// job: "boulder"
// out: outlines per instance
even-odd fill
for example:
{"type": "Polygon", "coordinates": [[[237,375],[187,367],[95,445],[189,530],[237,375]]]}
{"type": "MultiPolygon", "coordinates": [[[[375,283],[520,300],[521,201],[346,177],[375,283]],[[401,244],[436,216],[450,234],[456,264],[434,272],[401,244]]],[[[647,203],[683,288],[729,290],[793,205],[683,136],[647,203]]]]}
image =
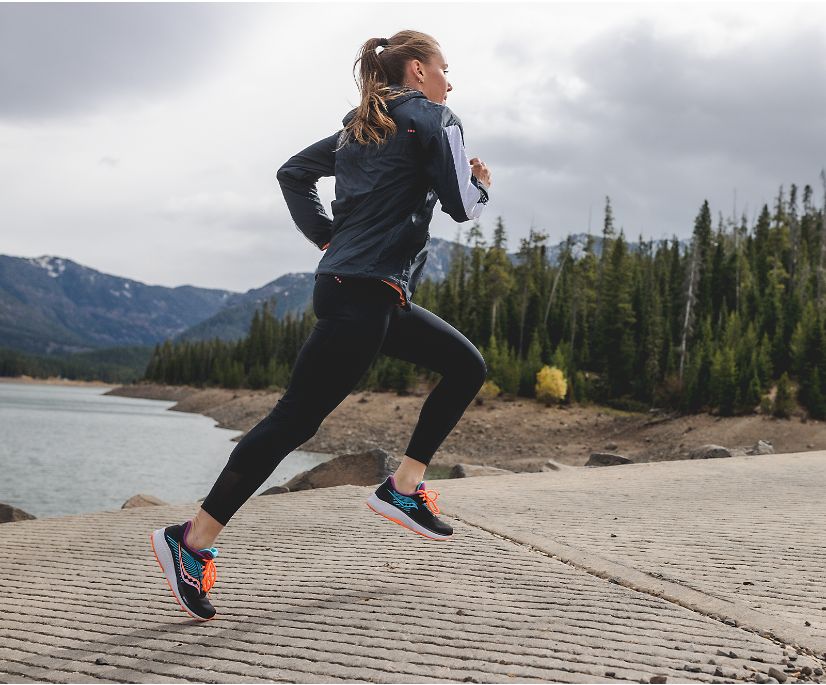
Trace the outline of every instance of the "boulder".
{"type": "Polygon", "coordinates": [[[774,454],[775,451],[771,441],[758,440],[758,441],[747,453],[753,455],[774,454]]]}
{"type": "Polygon", "coordinates": [[[167,504],[167,503],[154,496],[145,494],[138,494],[131,497],[125,501],[121,508],[125,509],[150,506],[163,505],[167,504]]]}
{"type": "Polygon", "coordinates": [[[293,491],[336,486],[348,484],[353,485],[378,485],[396,470],[399,465],[399,460],[388,454],[384,449],[374,448],[363,452],[346,454],[334,458],[296,476],[284,485],[289,491],[293,491]]]}
{"type": "Polygon", "coordinates": [[[289,492],[289,488],[282,486],[274,486],[262,492],[261,492],[259,496],[268,495],[281,494],[289,492]]]}
{"type": "Polygon", "coordinates": [[[0,503],[0,523],[23,521],[24,520],[35,519],[36,517],[20,509],[4,503],[0,503]]]}
{"type": "Polygon", "coordinates": [[[687,459],[698,459],[721,458],[731,457],[732,453],[729,449],[719,445],[711,444],[706,444],[691,450],[688,455],[687,459]]]}
{"type": "Polygon", "coordinates": [[[544,472],[555,471],[559,471],[568,468],[569,465],[561,464],[553,460],[548,460],[542,465],[541,470],[544,472]]]}
{"type": "Polygon", "coordinates": [[[633,463],[632,460],[621,455],[609,452],[593,452],[584,466],[604,466],[619,465],[633,463]]]}
{"type": "Polygon", "coordinates": [[[459,478],[483,476],[493,476],[510,474],[514,472],[508,470],[490,466],[483,465],[459,463],[453,466],[450,472],[450,478],[459,478]]]}

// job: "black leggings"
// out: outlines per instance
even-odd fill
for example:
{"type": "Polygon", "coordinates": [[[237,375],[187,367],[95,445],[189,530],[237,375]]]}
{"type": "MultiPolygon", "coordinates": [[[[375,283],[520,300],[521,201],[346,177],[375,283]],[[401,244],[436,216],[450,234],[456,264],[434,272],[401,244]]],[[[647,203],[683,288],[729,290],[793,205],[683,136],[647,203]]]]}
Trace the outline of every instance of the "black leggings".
{"type": "Polygon", "coordinates": [[[269,476],[287,455],[314,436],[323,420],[347,397],[379,353],[411,362],[440,373],[442,377],[425,401],[405,454],[426,465],[458,421],[483,384],[487,373],[485,361],[476,347],[458,330],[431,312],[411,302],[411,311],[401,309],[397,290],[379,280],[318,274],[313,291],[313,308],[318,320],[298,354],[287,389],[270,413],[247,433],[234,448],[228,461],[202,505],[204,510],[224,525],[269,476]]]}

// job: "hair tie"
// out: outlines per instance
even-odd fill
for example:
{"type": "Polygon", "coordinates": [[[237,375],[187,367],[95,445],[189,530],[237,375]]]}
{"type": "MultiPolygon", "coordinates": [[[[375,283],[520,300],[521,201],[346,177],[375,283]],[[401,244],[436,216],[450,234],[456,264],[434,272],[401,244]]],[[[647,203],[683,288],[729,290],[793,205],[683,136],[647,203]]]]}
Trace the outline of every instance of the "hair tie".
{"type": "Polygon", "coordinates": [[[381,52],[386,48],[384,47],[389,45],[389,40],[385,38],[381,38],[383,39],[379,39],[379,45],[374,48],[377,55],[381,54],[381,52]]]}

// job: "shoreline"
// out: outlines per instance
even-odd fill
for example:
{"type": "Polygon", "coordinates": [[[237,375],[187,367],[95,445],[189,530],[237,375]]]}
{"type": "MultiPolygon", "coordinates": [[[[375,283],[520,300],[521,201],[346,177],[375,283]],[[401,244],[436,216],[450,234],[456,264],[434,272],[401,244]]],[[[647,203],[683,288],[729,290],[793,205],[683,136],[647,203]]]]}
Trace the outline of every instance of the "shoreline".
{"type": "Polygon", "coordinates": [[[12,377],[10,376],[0,376],[0,382],[8,383],[33,384],[71,386],[80,386],[99,387],[114,388],[120,385],[117,383],[106,383],[102,381],[94,381],[76,380],[59,377],[38,378],[26,375],[12,377]]]}
{"type": "MultiPolygon", "coordinates": [[[[523,397],[500,397],[480,403],[472,402],[436,452],[431,463],[440,470],[461,463],[491,466],[517,472],[538,472],[546,469],[549,461],[568,466],[584,466],[592,452],[609,452],[622,455],[637,463],[686,459],[694,448],[709,444],[722,445],[730,450],[752,448],[760,439],[771,443],[776,454],[826,449],[826,423],[797,416],[781,420],[761,413],[725,418],[709,414],[677,415],[653,415],[622,411],[596,405],[549,406],[523,397]]],[[[325,418],[316,434],[299,447],[303,450],[338,455],[379,447],[397,458],[403,457],[430,389],[422,385],[404,396],[393,392],[360,391],[351,393],[325,418]]],[[[140,383],[112,388],[106,394],[175,401],[170,410],[205,414],[217,422],[219,427],[242,431],[237,440],[271,411],[283,393],[278,391],[170,386],[140,383]]]]}

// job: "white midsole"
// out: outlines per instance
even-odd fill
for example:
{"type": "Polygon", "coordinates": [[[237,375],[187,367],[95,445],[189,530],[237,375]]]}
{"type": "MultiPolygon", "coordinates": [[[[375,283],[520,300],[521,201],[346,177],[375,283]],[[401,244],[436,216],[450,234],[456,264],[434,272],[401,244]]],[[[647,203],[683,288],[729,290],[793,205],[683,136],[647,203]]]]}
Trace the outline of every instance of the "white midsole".
{"type": "Polygon", "coordinates": [[[175,571],[174,562],[170,548],[165,539],[165,529],[158,529],[153,532],[152,537],[152,541],[155,552],[161,564],[163,571],[172,591],[175,595],[180,603],[181,607],[194,618],[204,620],[203,617],[199,616],[188,609],[184,601],[179,592],[177,578],[175,571]]]}
{"type": "Polygon", "coordinates": [[[384,515],[398,520],[404,523],[404,525],[432,539],[444,540],[451,539],[452,535],[447,535],[439,534],[423,526],[417,522],[400,509],[386,502],[373,493],[367,500],[371,508],[384,515]]]}

